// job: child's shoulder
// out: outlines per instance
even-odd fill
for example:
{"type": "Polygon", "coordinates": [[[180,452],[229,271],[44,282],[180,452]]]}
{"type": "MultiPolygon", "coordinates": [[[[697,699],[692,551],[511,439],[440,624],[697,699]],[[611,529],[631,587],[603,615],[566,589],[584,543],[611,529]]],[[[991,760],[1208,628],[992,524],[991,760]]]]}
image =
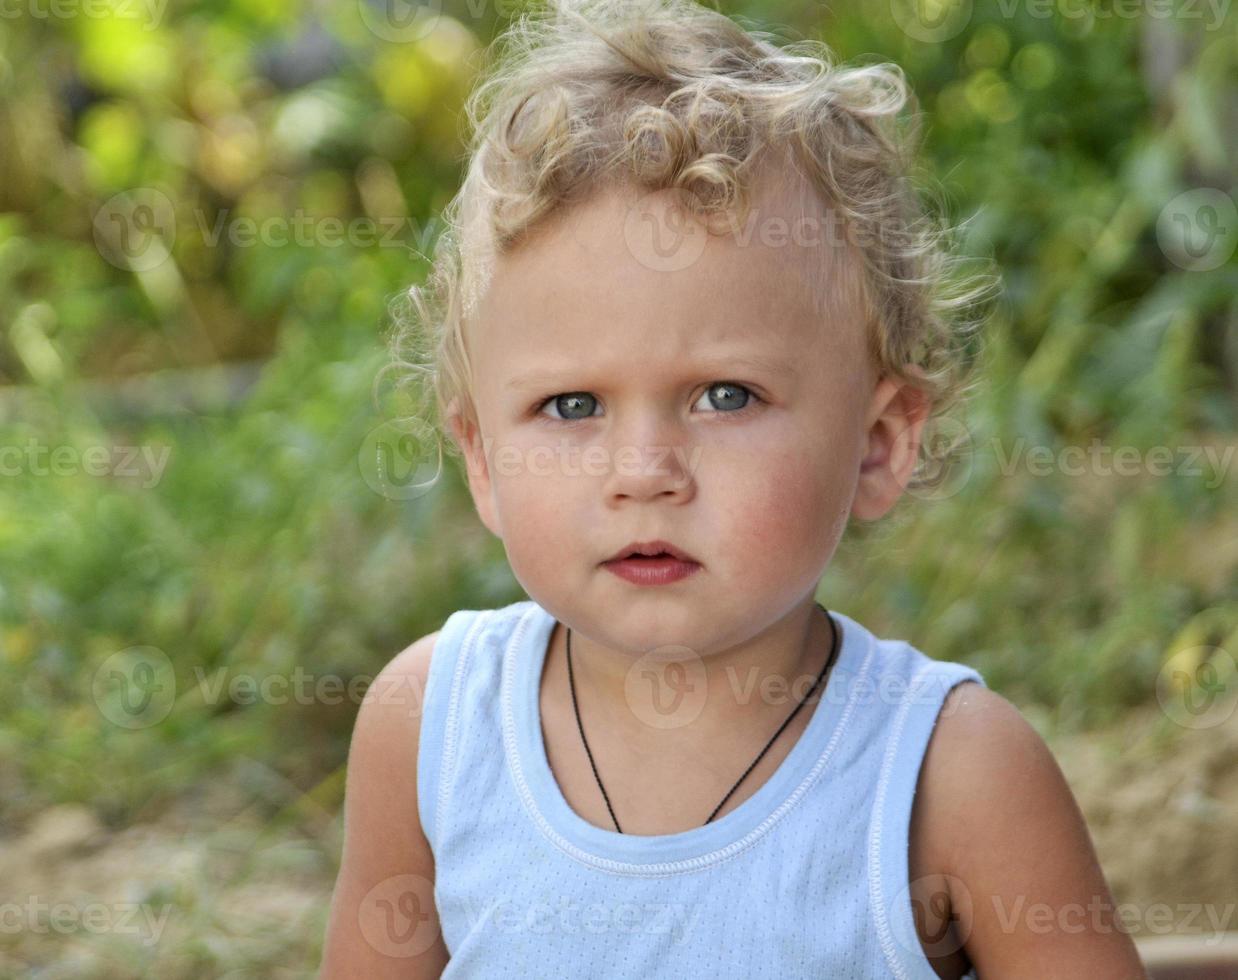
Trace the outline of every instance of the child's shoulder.
{"type": "MultiPolygon", "coordinates": [[[[432,899],[434,876],[433,854],[421,825],[417,773],[424,689],[439,631],[417,638],[387,663],[366,689],[354,725],[347,763],[344,805],[344,843],[324,944],[323,975],[391,976],[391,959],[367,927],[375,891],[396,881],[409,882],[430,934],[439,935],[432,899]]],[[[448,959],[440,938],[424,956],[421,976],[437,975],[448,959]]],[[[402,885],[401,895],[409,895],[409,886],[402,885]]]]}
{"type": "Polygon", "coordinates": [[[434,652],[442,632],[441,628],[417,639],[389,660],[376,677],[374,683],[376,687],[384,681],[394,685],[411,681],[424,685],[428,677],[434,652]]]}
{"type": "Polygon", "coordinates": [[[392,760],[388,747],[395,747],[405,755],[399,772],[414,772],[425,691],[432,661],[442,630],[440,629],[418,638],[390,659],[374,678],[363,696],[354,726],[352,756],[356,756],[360,745],[363,764],[372,758],[381,759],[386,764],[392,760]],[[373,745],[373,752],[364,751],[373,745]]]}
{"type": "Polygon", "coordinates": [[[923,777],[942,790],[945,798],[955,800],[959,818],[965,818],[964,810],[970,811],[978,818],[990,819],[992,814],[981,813],[976,801],[982,797],[1009,799],[1009,791],[1023,792],[1027,783],[1035,780],[1059,782],[1061,775],[1051,751],[1042,737],[1014,704],[979,682],[965,681],[951,688],[943,703],[923,763],[923,777]]]}
{"type": "MultiPolygon", "coordinates": [[[[363,701],[358,724],[365,715],[374,720],[369,723],[387,728],[407,729],[410,722],[419,722],[423,712],[425,696],[433,672],[441,675],[442,670],[432,671],[434,663],[450,667],[461,647],[482,635],[497,637],[509,635],[521,618],[529,613],[533,604],[529,599],[494,608],[468,608],[455,611],[446,618],[440,628],[417,639],[391,658],[374,679],[363,701]]],[[[416,747],[419,731],[412,731],[412,741],[404,744],[416,747]]]]}
{"type": "MultiPolygon", "coordinates": [[[[1093,907],[1087,903],[1111,901],[1084,818],[1066,780],[1045,740],[1010,701],[980,683],[962,682],[948,691],[920,769],[911,864],[912,889],[937,892],[944,883],[949,893],[949,906],[967,940],[970,957],[998,968],[1031,960],[1043,948],[1043,938],[1030,929],[1013,927],[1001,917],[1003,910],[1034,900],[1054,909],[1093,907]]],[[[1086,934],[1058,949],[1063,963],[1100,965],[1126,953],[1121,936],[1111,937],[1106,949],[1090,946],[1086,934]]]]}

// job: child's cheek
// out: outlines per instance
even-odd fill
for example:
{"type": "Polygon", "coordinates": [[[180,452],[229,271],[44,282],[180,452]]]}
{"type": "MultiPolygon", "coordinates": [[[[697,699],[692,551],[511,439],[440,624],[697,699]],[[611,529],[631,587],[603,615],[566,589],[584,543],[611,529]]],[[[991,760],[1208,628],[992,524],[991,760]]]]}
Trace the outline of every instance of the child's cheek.
{"type": "Polygon", "coordinates": [[[762,460],[762,465],[746,469],[719,498],[724,506],[720,540],[728,541],[728,549],[752,574],[772,583],[782,581],[796,590],[805,584],[801,580],[819,573],[822,562],[833,545],[831,529],[835,527],[841,488],[834,486],[829,473],[802,454],[780,453],[762,460]]]}
{"type": "Polygon", "coordinates": [[[523,453],[521,465],[494,472],[493,491],[504,544],[513,573],[527,590],[563,576],[571,563],[587,560],[592,553],[590,549],[600,547],[597,537],[606,530],[591,526],[578,512],[585,504],[585,476],[561,471],[562,467],[541,453],[523,453]]]}

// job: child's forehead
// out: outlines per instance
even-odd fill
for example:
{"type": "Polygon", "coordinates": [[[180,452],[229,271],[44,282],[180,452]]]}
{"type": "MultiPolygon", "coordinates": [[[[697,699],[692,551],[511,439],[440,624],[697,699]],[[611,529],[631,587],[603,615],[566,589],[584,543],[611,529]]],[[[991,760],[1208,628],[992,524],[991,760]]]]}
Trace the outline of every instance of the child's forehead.
{"type": "Polygon", "coordinates": [[[841,261],[849,249],[839,212],[793,166],[770,161],[755,170],[747,186],[732,193],[744,196],[746,207],[731,206],[706,214],[693,214],[693,205],[703,209],[707,198],[724,192],[703,187],[649,190],[626,180],[601,184],[575,204],[562,205],[529,234],[528,242],[553,240],[561,244],[595,252],[620,242],[636,261],[670,272],[691,260],[691,248],[698,229],[714,252],[728,250],[747,262],[758,252],[772,255],[776,261],[785,262],[791,254],[826,268],[841,261]],[[656,242],[644,243],[656,231],[661,236],[656,242]],[[662,254],[645,254],[650,245],[662,254]]]}
{"type": "Polygon", "coordinates": [[[590,332],[602,332],[609,324],[628,325],[631,318],[600,314],[647,311],[694,320],[707,314],[728,322],[727,335],[769,335],[771,323],[787,318],[808,319],[827,330],[859,329],[863,319],[857,260],[833,211],[797,172],[770,166],[758,172],[750,187],[747,212],[729,211],[708,216],[709,230],[692,213],[682,194],[668,190],[650,191],[623,182],[602,186],[578,203],[560,209],[535,226],[515,248],[497,259],[478,319],[543,322],[549,313],[577,309],[590,332]]]}

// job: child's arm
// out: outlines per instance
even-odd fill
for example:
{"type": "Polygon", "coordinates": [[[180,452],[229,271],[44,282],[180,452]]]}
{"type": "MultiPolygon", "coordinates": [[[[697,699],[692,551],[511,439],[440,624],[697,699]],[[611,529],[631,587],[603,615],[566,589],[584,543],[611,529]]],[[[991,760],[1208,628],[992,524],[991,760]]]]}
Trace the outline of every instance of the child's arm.
{"type": "Polygon", "coordinates": [[[434,867],[432,853],[420,824],[416,788],[421,709],[436,632],[420,639],[396,657],[380,672],[366,693],[356,719],[349,753],[344,810],[344,846],[326,933],[320,980],[344,980],[348,978],[439,978],[448,960],[433,899],[434,867]]]}
{"type": "Polygon", "coordinates": [[[963,683],[949,693],[926,753],[920,783],[926,815],[926,847],[936,866],[949,875],[951,905],[958,935],[980,978],[1040,980],[1045,977],[1096,980],[1147,980],[1131,935],[1123,931],[1082,814],[1052,753],[1037,732],[1008,700],[976,683],[963,683]]]}

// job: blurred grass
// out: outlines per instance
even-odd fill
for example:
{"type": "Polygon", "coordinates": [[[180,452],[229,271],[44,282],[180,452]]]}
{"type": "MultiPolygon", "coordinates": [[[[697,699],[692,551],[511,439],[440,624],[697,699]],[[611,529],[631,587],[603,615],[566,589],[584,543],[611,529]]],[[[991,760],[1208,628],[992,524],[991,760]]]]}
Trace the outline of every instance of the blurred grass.
{"type": "MultiPolygon", "coordinates": [[[[367,486],[362,449],[369,433],[402,408],[376,382],[390,297],[423,274],[436,213],[453,193],[461,155],[457,111],[498,16],[451,3],[433,33],[411,45],[388,42],[367,31],[354,5],[221,2],[172,6],[154,27],[120,18],[8,19],[0,24],[0,447],[167,447],[168,466],[154,486],[126,476],[40,475],[25,463],[0,493],[0,824],[17,827],[48,804],[86,801],[114,828],[152,815],[241,756],[257,759],[334,810],[356,703],[211,703],[204,676],[373,676],[392,655],[458,608],[499,605],[522,597],[499,546],[475,519],[458,471],[415,500],[388,499],[367,486]],[[136,731],[110,724],[92,698],[92,675],[109,656],[137,645],[162,650],[175,670],[175,701],[165,721],[136,731]],[[167,260],[147,271],[117,267],[97,245],[92,220],[115,193],[153,187],[174,203],[176,228],[167,260]],[[400,228],[399,244],[208,244],[216,220],[286,218],[298,212],[400,228]],[[168,377],[159,395],[122,396],[127,378],[168,377]],[[210,379],[217,365],[248,366],[237,383],[210,379]]],[[[986,5],[957,37],[931,45],[904,36],[881,6],[751,3],[722,9],[828,40],[844,58],[892,59],[905,66],[928,114],[927,166],[943,183],[949,217],[966,221],[965,250],[997,260],[1007,287],[987,340],[986,383],[966,424],[973,450],[945,496],[912,502],[905,526],[851,529],[820,590],[824,600],[887,635],[905,637],[932,656],[971,663],[1040,725],[1069,731],[1101,723],[1154,698],[1158,671],[1190,623],[1198,643],[1230,644],[1238,613],[1238,496],[1231,468],[1127,477],[1001,468],[1017,447],[1172,447],[1234,451],[1238,346],[1238,261],[1187,272],[1158,243],[1158,222],[1170,200],[1196,186],[1235,192],[1233,115],[1238,31],[1135,19],[1006,17],[986,5]],[[1169,50],[1169,85],[1154,84],[1169,50]]]]}

